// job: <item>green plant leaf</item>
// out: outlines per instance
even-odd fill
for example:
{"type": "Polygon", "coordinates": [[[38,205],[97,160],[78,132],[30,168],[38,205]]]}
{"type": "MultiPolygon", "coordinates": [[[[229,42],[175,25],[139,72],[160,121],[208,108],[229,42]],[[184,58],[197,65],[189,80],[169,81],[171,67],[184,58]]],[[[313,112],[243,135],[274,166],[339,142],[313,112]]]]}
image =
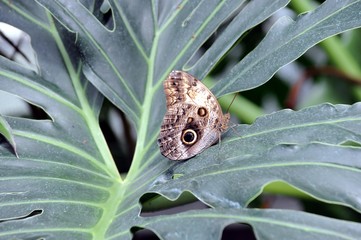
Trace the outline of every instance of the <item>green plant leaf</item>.
{"type": "Polygon", "coordinates": [[[328,0],[311,12],[300,15],[295,21],[287,17],[279,19],[259,45],[239,63],[230,70],[227,75],[211,89],[217,97],[228,93],[242,91],[254,88],[268,81],[278,69],[299,57],[308,49],[324,39],[347,30],[360,27],[361,23],[359,16],[359,12],[354,9],[361,9],[361,1],[349,0],[342,1],[332,0],[328,0]]]}
{"type": "MultiPolygon", "coordinates": [[[[42,0],[32,1],[13,1],[1,0],[0,5],[1,20],[24,30],[31,36],[33,47],[38,56],[39,73],[34,72],[8,60],[0,57],[0,89],[19,96],[26,101],[43,109],[51,119],[40,120],[4,117],[12,131],[19,156],[19,160],[4,146],[0,144],[0,239],[130,239],[132,227],[149,228],[165,239],[205,236],[209,239],[218,239],[224,226],[235,221],[251,224],[260,239],[280,239],[286,236],[321,238],[327,237],[353,239],[360,231],[360,224],[292,211],[247,209],[247,204],[259,194],[266,183],[279,180],[287,182],[320,200],[350,207],[360,212],[360,194],[356,185],[360,179],[360,163],[353,159],[360,159],[360,105],[322,105],[296,112],[286,110],[262,117],[251,125],[241,125],[225,134],[221,143],[188,161],[180,163],[169,161],[160,155],[156,142],[162,117],[165,111],[165,100],[161,88],[163,80],[172,69],[188,69],[199,76],[205,76],[244,33],[284,6],[289,1],[281,0],[276,1],[254,0],[249,3],[241,0],[217,1],[109,1],[110,7],[91,1],[42,0]],[[120,176],[98,123],[103,96],[124,112],[137,131],[136,149],[130,170],[124,178],[120,176]],[[159,193],[173,200],[184,191],[189,191],[214,209],[198,210],[173,215],[145,217],[141,216],[140,198],[147,193],[159,193]],[[191,60],[197,51],[221,25],[233,18],[213,45],[193,66],[191,60]],[[172,235],[177,219],[183,228],[172,235]],[[214,234],[210,234],[209,226],[214,226],[214,234]]],[[[359,17],[349,22],[348,17],[355,17],[360,1],[337,1],[329,0],[315,11],[287,26],[301,26],[305,20],[315,23],[318,29],[330,29],[329,19],[341,23],[329,31],[318,31],[318,39],[308,38],[316,29],[309,24],[302,31],[286,32],[277,23],[258,48],[238,64],[244,64],[246,73],[255,72],[243,84],[237,73],[241,65],[236,65],[225,80],[219,82],[217,95],[245,89],[244,84],[255,87],[269,79],[279,67],[298,57],[302,52],[324,38],[361,25],[359,17]],[[269,59],[269,52],[259,50],[268,44],[275,34],[282,48],[275,51],[279,61],[269,59]],[[286,40],[296,32],[296,40],[305,43],[300,51],[285,47],[286,40]],[[258,73],[257,63],[263,62],[265,69],[258,73]]]]}
{"type": "Polygon", "coordinates": [[[253,1],[249,2],[233,20],[212,45],[202,56],[190,70],[193,75],[200,77],[198,78],[203,79],[215,65],[245,32],[262,22],[270,16],[276,11],[285,5],[290,1],[284,0],[282,1],[274,1],[270,2],[260,1],[253,1]]]}
{"type": "Polygon", "coordinates": [[[216,239],[220,239],[224,227],[230,224],[239,222],[246,223],[252,226],[257,239],[352,239],[357,239],[361,233],[361,225],[350,222],[332,219],[297,211],[283,210],[273,210],[265,209],[261,210],[253,209],[242,209],[238,210],[230,209],[210,209],[201,211],[190,211],[172,215],[159,216],[154,220],[148,222],[140,227],[155,229],[163,229],[157,234],[164,239],[208,239],[212,235],[216,239]]]}
{"type": "Polygon", "coordinates": [[[337,105],[339,106],[322,105],[296,112],[285,110],[260,118],[251,126],[243,125],[235,129],[236,134],[234,133],[221,142],[221,146],[213,146],[207,152],[171,169],[165,176],[160,176],[160,181],[154,186],[154,191],[176,200],[183,191],[190,191],[207,204],[214,207],[236,208],[245,207],[256,196],[261,192],[263,187],[270,182],[280,180],[287,182],[321,200],[348,206],[361,212],[361,205],[359,200],[361,192],[357,186],[358,182],[361,178],[360,169],[360,162],[355,160],[361,158],[361,149],[348,146],[340,146],[340,144],[350,141],[361,143],[361,104],[357,104],[353,106],[337,105]],[[171,181],[173,175],[183,176],[171,181]],[[169,181],[163,182],[167,176],[169,181]],[[208,189],[212,189],[211,194],[208,189]]]}
{"type": "Polygon", "coordinates": [[[0,226],[0,239],[30,238],[59,239],[91,239],[91,232],[83,229],[94,226],[104,214],[101,206],[109,197],[109,188],[120,179],[98,124],[98,116],[103,97],[82,75],[80,61],[74,47],[75,35],[51,19],[51,15],[33,1],[18,1],[14,2],[2,1],[0,8],[1,20],[27,31],[32,39],[32,44],[37,53],[40,72],[36,73],[4,58],[0,58],[0,82],[1,90],[15,94],[32,104],[43,108],[52,120],[35,120],[22,118],[4,117],[12,130],[19,158],[7,150],[6,146],[0,145],[1,164],[0,179],[1,183],[0,226]]]}

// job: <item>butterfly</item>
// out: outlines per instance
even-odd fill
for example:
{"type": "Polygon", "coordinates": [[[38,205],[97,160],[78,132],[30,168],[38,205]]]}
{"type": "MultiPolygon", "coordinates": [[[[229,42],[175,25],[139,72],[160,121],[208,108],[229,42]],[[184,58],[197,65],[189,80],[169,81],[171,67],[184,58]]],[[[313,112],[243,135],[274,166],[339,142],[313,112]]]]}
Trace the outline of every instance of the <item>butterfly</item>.
{"type": "Polygon", "coordinates": [[[212,145],[219,141],[222,133],[227,130],[230,117],[229,113],[223,114],[222,110],[216,98],[204,84],[193,76],[183,71],[178,71],[174,70],[169,75],[163,84],[164,90],[166,97],[166,105],[167,109],[161,127],[158,143],[162,155],[172,160],[186,160],[200,153],[212,145]]]}

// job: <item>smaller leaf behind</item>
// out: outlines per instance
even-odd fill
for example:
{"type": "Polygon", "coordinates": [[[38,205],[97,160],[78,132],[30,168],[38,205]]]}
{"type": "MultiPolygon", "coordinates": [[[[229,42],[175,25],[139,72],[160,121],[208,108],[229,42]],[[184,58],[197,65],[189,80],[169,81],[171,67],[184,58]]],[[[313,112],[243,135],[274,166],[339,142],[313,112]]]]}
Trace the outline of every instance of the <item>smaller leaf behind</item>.
{"type": "Polygon", "coordinates": [[[361,224],[324,217],[298,211],[287,210],[257,209],[220,209],[194,210],[172,215],[167,215],[144,219],[146,223],[140,226],[154,231],[163,239],[220,239],[224,227],[232,223],[245,223],[251,225],[258,240],[271,239],[311,239],[315,240],[332,239],[358,239],[361,234],[361,224]]]}
{"type": "Polygon", "coordinates": [[[348,0],[342,1],[332,0],[328,0],[313,11],[306,14],[301,15],[294,21],[288,17],[282,17],[277,21],[258,46],[239,63],[231,69],[227,75],[213,87],[212,92],[218,97],[230,93],[252,89],[265,83],[276,73],[278,69],[301,56],[307,50],[319,42],[329,37],[351,29],[356,28],[361,26],[361,19],[359,16],[359,11],[361,4],[361,0],[348,0]]]}

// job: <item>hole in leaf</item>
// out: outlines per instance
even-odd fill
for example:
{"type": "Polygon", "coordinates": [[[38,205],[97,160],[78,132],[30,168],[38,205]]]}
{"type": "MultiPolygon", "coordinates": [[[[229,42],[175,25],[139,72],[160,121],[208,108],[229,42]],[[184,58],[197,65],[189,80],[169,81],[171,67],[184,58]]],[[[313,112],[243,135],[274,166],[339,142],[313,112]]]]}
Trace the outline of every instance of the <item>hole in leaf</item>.
{"type": "Polygon", "coordinates": [[[148,193],[144,195],[140,198],[140,202],[142,206],[141,214],[140,215],[144,217],[173,214],[190,210],[199,209],[204,209],[209,207],[202,202],[197,199],[192,193],[186,191],[181,194],[178,199],[172,201],[158,194],[152,193],[148,193]]]}
{"type": "Polygon", "coordinates": [[[277,181],[267,184],[264,188],[262,194],[257,197],[256,199],[251,202],[250,207],[263,208],[272,208],[287,209],[302,210],[302,206],[299,205],[299,199],[311,198],[309,195],[286,183],[281,181],[277,181]]]}
{"type": "Polygon", "coordinates": [[[30,213],[24,216],[15,217],[6,219],[2,219],[2,221],[0,218],[0,223],[2,223],[7,222],[20,220],[25,219],[39,215],[41,215],[43,212],[43,210],[37,209],[38,210],[34,210],[30,213]]]}
{"type": "Polygon", "coordinates": [[[45,111],[41,108],[34,105],[29,104],[31,111],[31,117],[30,117],[31,119],[42,120],[52,120],[45,111]]]}
{"type": "Polygon", "coordinates": [[[9,152],[15,156],[16,156],[16,153],[14,148],[8,140],[0,133],[0,150],[5,152],[9,152]]]}
{"type": "Polygon", "coordinates": [[[239,239],[248,240],[256,240],[255,234],[254,233],[252,227],[246,224],[236,223],[232,224],[231,224],[224,228],[222,235],[222,240],[241,240],[239,239]]]}
{"type": "Polygon", "coordinates": [[[159,238],[155,233],[148,229],[141,228],[137,227],[133,227],[132,226],[131,231],[133,235],[133,240],[158,240],[159,238]]]}
{"type": "Polygon", "coordinates": [[[304,207],[304,211],[324,216],[334,218],[351,221],[358,222],[360,222],[361,216],[361,214],[352,209],[347,207],[334,204],[325,203],[323,202],[312,199],[313,200],[303,200],[302,202],[304,207]]]}
{"type": "Polygon", "coordinates": [[[109,101],[105,99],[101,110],[100,117],[100,126],[112,154],[115,160],[117,167],[121,173],[125,173],[129,170],[132,160],[134,154],[136,139],[136,135],[135,130],[131,124],[128,120],[123,112],[116,107],[109,101]]]}

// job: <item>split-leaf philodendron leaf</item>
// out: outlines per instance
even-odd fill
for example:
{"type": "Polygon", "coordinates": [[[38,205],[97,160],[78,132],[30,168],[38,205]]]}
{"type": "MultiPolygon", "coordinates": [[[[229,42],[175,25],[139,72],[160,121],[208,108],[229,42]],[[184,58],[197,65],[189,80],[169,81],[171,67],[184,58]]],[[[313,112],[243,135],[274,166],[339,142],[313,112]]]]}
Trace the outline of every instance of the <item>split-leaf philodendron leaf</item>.
{"type": "MultiPolygon", "coordinates": [[[[205,77],[244,34],[288,4],[288,0],[258,0],[248,1],[238,0],[130,1],[110,0],[102,5],[98,1],[38,0],[0,0],[0,21],[8,23],[28,33],[37,56],[38,72],[34,71],[0,56],[0,90],[11,93],[44,110],[50,118],[41,120],[7,116],[0,116],[0,239],[131,239],[133,229],[142,228],[150,229],[162,239],[220,239],[224,227],[232,223],[245,223],[250,225],[258,239],[358,239],[361,235],[361,224],[303,212],[284,210],[251,209],[247,206],[269,182],[283,181],[321,201],[345,206],[361,212],[361,147],[361,104],[347,105],[322,104],[299,111],[284,110],[260,117],[252,125],[237,125],[221,137],[223,141],[184,163],[172,162],[161,156],[156,142],[165,108],[162,82],[172,69],[186,70],[199,78],[205,77]],[[126,176],[120,175],[99,125],[99,116],[104,97],[123,112],[136,130],[137,140],[131,166],[126,176]],[[148,193],[156,193],[175,201],[183,192],[189,192],[211,208],[164,215],[141,216],[140,198],[148,193]],[[193,61],[195,53],[222,24],[223,28],[214,42],[197,61],[193,61]]],[[[294,60],[315,44],[328,37],[361,26],[361,0],[327,0],[313,11],[291,20],[285,17],[278,20],[257,47],[226,73],[212,89],[217,97],[230,93],[254,88],[267,82],[279,68],[294,60]]]]}

